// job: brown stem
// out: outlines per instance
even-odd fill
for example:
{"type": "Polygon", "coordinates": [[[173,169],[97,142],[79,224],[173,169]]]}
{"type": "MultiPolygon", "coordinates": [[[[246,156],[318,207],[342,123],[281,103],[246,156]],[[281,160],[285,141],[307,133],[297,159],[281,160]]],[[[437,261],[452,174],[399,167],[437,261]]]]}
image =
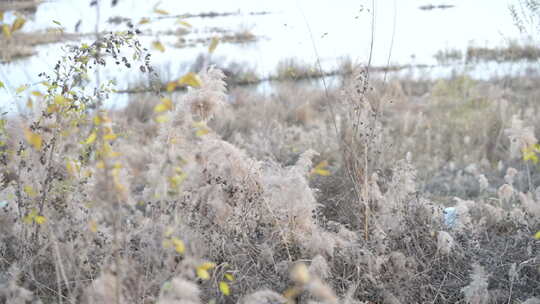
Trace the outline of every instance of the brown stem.
{"type": "MultiPolygon", "coordinates": [[[[42,195],[39,204],[39,214],[42,215],[44,207],[47,196],[51,189],[52,185],[51,181],[53,180],[53,168],[52,164],[54,153],[56,146],[56,136],[58,131],[56,131],[51,140],[51,146],[48,160],[47,161],[47,173],[45,179],[43,183],[42,195]]],[[[35,228],[33,236],[34,243],[39,245],[39,241],[38,234],[40,229],[40,225],[34,223],[35,228]]]]}

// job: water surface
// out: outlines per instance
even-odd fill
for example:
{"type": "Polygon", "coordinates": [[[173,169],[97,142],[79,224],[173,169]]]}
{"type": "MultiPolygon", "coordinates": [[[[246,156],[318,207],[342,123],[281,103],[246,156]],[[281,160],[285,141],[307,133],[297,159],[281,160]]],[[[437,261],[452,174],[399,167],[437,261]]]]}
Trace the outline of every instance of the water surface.
{"type": "MultiPolygon", "coordinates": [[[[173,15],[194,14],[205,12],[239,12],[233,16],[210,18],[189,18],[185,20],[193,26],[188,38],[217,36],[213,29],[218,28],[234,32],[247,30],[261,38],[255,43],[235,44],[221,43],[213,55],[224,62],[240,62],[253,67],[263,77],[274,73],[277,63],[288,58],[295,58],[303,62],[312,63],[319,59],[324,70],[334,69],[342,57],[348,57],[357,62],[366,63],[370,58],[373,65],[437,64],[433,56],[439,50],[452,48],[464,51],[470,45],[493,47],[504,43],[508,40],[521,38],[509,14],[508,5],[516,1],[471,0],[439,1],[403,0],[376,0],[373,8],[372,1],[360,0],[286,0],[263,1],[241,0],[220,1],[210,0],[188,1],[165,0],[159,1],[122,0],[113,8],[108,1],[101,1],[98,18],[97,9],[88,5],[88,1],[58,0],[45,3],[39,6],[34,18],[25,25],[23,31],[36,31],[57,27],[52,20],[60,21],[66,32],[73,32],[80,19],[79,32],[92,33],[97,28],[101,30],[114,30],[126,28],[106,23],[110,17],[119,16],[131,18],[135,24],[144,17],[159,17],[154,11],[156,7],[173,15]],[[425,11],[418,8],[427,4],[450,4],[456,6],[450,9],[425,11]],[[264,15],[252,15],[251,12],[269,12],[264,15]]],[[[139,27],[143,30],[151,30],[155,35],[141,37],[142,42],[150,48],[152,41],[160,40],[167,50],[163,53],[154,51],[153,63],[166,77],[175,78],[183,74],[198,54],[206,52],[208,45],[202,43],[192,47],[179,49],[174,47],[179,37],[163,35],[158,33],[181,27],[175,18],[158,20],[139,27]]],[[[37,83],[39,72],[52,70],[54,59],[61,57],[61,44],[39,46],[37,56],[0,65],[0,79],[12,90],[23,84],[37,83]]],[[[112,68],[102,71],[104,79],[117,78],[119,89],[127,88],[129,84],[139,81],[139,74],[112,68]]],[[[489,63],[479,68],[466,67],[484,78],[507,72],[518,73],[523,68],[500,68],[489,63]]],[[[447,67],[407,71],[399,73],[415,77],[444,76],[456,69],[447,67]]],[[[13,105],[14,95],[0,88],[0,106],[13,105]]],[[[8,13],[5,20],[10,21],[15,17],[8,13]]]]}

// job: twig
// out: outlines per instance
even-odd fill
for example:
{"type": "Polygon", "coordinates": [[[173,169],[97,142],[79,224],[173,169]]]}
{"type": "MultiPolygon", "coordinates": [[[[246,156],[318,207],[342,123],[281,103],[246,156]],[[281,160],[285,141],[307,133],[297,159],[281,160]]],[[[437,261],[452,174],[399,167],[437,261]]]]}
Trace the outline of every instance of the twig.
{"type": "MultiPolygon", "coordinates": [[[[393,49],[395,34],[396,30],[397,10],[397,5],[396,0],[394,0],[394,7],[393,24],[393,28],[392,33],[390,47],[387,62],[387,69],[390,65],[390,62],[391,56],[393,49]]],[[[387,71],[385,71],[384,76],[383,83],[386,84],[387,76],[387,71]]]]}
{"type": "Polygon", "coordinates": [[[433,300],[432,303],[433,304],[435,303],[440,293],[440,291],[443,285],[446,280],[448,273],[449,272],[446,272],[444,277],[441,283],[433,300]]]}
{"type": "Polygon", "coordinates": [[[51,229],[49,229],[49,233],[50,233],[54,241],[54,249],[56,254],[57,262],[55,264],[58,269],[57,270],[57,279],[59,282],[60,274],[68,291],[68,295],[72,295],[72,293],[70,289],[69,281],[68,281],[64,266],[63,265],[58,244],[58,240],[56,236],[51,229]]]}

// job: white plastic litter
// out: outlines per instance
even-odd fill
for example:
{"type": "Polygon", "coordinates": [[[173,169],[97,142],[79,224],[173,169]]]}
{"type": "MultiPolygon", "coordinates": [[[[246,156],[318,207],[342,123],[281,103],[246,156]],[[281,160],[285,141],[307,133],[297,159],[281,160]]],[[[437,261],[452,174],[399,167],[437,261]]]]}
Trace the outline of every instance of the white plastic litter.
{"type": "Polygon", "coordinates": [[[444,209],[444,221],[445,225],[449,228],[451,228],[455,227],[457,219],[456,207],[448,207],[444,209]]]}

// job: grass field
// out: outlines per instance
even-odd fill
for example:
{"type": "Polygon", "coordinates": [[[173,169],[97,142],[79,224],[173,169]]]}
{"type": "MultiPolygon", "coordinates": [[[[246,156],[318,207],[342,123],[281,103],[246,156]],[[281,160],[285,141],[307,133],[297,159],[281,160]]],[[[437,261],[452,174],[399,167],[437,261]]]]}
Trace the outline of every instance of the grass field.
{"type": "MultiPolygon", "coordinates": [[[[340,83],[330,87],[309,84],[324,73],[315,65],[286,61],[278,67],[270,95],[229,79],[260,79],[248,68],[240,66],[223,71],[203,61],[198,70],[163,82],[152,65],[150,53],[140,45],[135,30],[106,34],[93,43],[70,43],[40,76],[41,82],[13,89],[0,82],[0,90],[9,90],[12,96],[26,96],[19,113],[4,113],[0,118],[0,303],[240,303],[244,304],[311,303],[349,304],[372,303],[540,303],[540,192],[538,95],[540,77],[535,73],[478,80],[464,72],[439,79],[384,75],[365,65],[344,64],[331,75],[340,83]],[[103,79],[96,90],[88,84],[97,67],[110,65],[143,75],[154,92],[130,95],[126,108],[107,109],[103,104],[116,98],[114,83],[103,79]]],[[[466,56],[472,60],[495,60],[521,52],[526,60],[537,62],[536,48],[514,46],[513,51],[470,48],[466,56]]],[[[464,58],[452,50],[440,52],[441,61],[464,58]]],[[[210,42],[209,54],[219,45],[210,42]]]]}

